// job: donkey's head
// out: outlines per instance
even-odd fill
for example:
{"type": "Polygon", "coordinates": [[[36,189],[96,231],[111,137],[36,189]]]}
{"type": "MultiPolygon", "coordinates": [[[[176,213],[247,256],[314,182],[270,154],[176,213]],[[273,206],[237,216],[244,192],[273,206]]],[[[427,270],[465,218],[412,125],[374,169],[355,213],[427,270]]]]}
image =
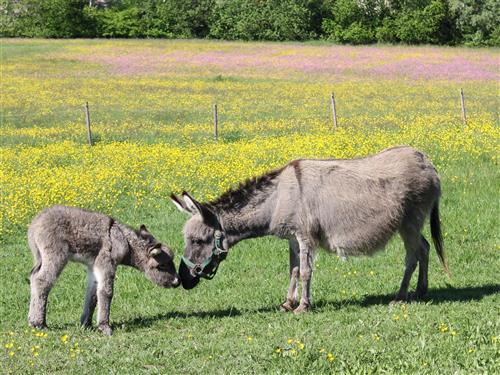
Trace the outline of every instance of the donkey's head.
{"type": "Polygon", "coordinates": [[[201,278],[212,279],[214,276],[221,261],[224,260],[227,254],[228,245],[220,222],[217,216],[210,207],[197,201],[184,191],[181,199],[172,194],[171,199],[175,206],[181,211],[190,215],[192,217],[185,223],[184,230],[185,250],[179,268],[179,274],[181,279],[182,285],[185,289],[191,289],[195,287],[201,278]]]}
{"type": "Polygon", "coordinates": [[[174,255],[171,249],[165,245],[157,241],[144,225],[141,226],[137,232],[137,239],[133,250],[137,253],[140,252],[141,254],[136,254],[142,264],[142,268],[146,277],[156,284],[163,287],[177,287],[179,284],[179,277],[175,269],[175,265],[173,261],[174,255]]]}

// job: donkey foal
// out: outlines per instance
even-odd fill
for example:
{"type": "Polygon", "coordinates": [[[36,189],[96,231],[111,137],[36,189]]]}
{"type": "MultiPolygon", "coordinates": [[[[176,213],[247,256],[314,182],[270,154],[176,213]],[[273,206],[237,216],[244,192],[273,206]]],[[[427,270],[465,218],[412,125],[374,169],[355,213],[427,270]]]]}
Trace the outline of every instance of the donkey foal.
{"type": "Polygon", "coordinates": [[[30,275],[31,295],[28,320],[30,325],[39,328],[46,327],[46,311],[48,295],[57,278],[69,260],[85,264],[88,268],[88,281],[84,307],[80,323],[87,327],[91,326],[93,313],[97,303],[98,307],[97,329],[110,336],[113,331],[109,325],[110,306],[113,294],[113,286],[116,270],[119,264],[131,266],[141,271],[153,282],[164,287],[178,287],[179,280],[173,261],[173,253],[169,248],[156,240],[143,225],[137,231],[103,214],[72,207],[60,206],[53,206],[41,212],[32,222],[28,230],[28,241],[35,263],[30,275]]]}

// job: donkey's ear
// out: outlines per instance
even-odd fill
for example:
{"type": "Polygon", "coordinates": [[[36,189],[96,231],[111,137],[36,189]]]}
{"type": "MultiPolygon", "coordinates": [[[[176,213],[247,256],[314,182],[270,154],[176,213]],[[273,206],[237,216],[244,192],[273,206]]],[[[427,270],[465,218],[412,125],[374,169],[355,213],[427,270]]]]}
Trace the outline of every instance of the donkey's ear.
{"type": "Polygon", "coordinates": [[[190,196],[187,192],[183,192],[183,197],[185,204],[190,212],[196,213],[200,214],[202,218],[204,223],[208,225],[217,228],[221,226],[216,215],[211,209],[204,205],[200,203],[190,196]]]}
{"type": "Polygon", "coordinates": [[[139,230],[141,234],[145,234],[149,233],[149,232],[144,224],[141,224],[140,228],[139,229],[139,230]]]}
{"type": "Polygon", "coordinates": [[[202,204],[197,201],[192,197],[185,191],[182,194],[183,199],[185,208],[190,212],[193,214],[202,214],[202,204]]]}
{"type": "Polygon", "coordinates": [[[193,215],[194,213],[190,210],[189,210],[184,201],[176,196],[176,195],[172,193],[170,196],[170,198],[172,202],[177,208],[179,211],[193,215]]]}

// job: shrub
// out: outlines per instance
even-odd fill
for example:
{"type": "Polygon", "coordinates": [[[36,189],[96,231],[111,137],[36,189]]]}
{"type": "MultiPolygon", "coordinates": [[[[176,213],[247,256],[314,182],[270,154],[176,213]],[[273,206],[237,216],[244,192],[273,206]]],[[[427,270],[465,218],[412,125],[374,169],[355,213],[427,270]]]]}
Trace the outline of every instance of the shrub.
{"type": "Polygon", "coordinates": [[[217,3],[213,15],[209,36],[216,38],[229,39],[258,40],[302,40],[309,39],[314,36],[310,23],[311,15],[305,0],[239,0],[225,0],[217,3]]]}
{"type": "Polygon", "coordinates": [[[500,2],[497,0],[450,0],[450,11],[457,30],[458,38],[466,44],[473,45],[483,45],[487,44],[498,45],[498,35],[500,7],[500,2]]]}
{"type": "Polygon", "coordinates": [[[443,29],[447,14],[447,8],[442,0],[433,0],[429,5],[422,9],[410,11],[403,11],[400,16],[396,18],[395,22],[396,28],[396,35],[399,40],[405,43],[411,44],[428,43],[437,43],[444,42],[443,29]]]}
{"type": "Polygon", "coordinates": [[[141,36],[141,18],[139,9],[134,7],[122,10],[115,10],[93,11],[97,25],[97,29],[100,36],[113,38],[116,37],[136,37],[141,36]]]}
{"type": "Polygon", "coordinates": [[[488,44],[492,46],[500,46],[500,26],[497,26],[491,34],[489,40],[488,39],[488,44]]]}
{"type": "Polygon", "coordinates": [[[2,18],[2,23],[1,34],[4,36],[14,36],[66,38],[84,36],[93,36],[94,29],[91,20],[85,16],[84,8],[88,0],[52,0],[48,1],[40,0],[35,0],[13,1],[3,0],[1,5],[1,10],[6,13],[2,18]]]}
{"type": "Polygon", "coordinates": [[[382,24],[378,27],[376,29],[375,33],[377,41],[383,43],[394,43],[399,41],[396,34],[396,26],[395,21],[391,18],[388,17],[383,19],[382,24]]]}
{"type": "Polygon", "coordinates": [[[215,0],[165,0],[161,2],[153,0],[138,2],[144,11],[143,18],[145,32],[145,36],[152,37],[164,36],[169,37],[183,38],[206,37],[209,31],[209,22],[212,16],[211,14],[215,4],[215,0]]]}
{"type": "Polygon", "coordinates": [[[371,1],[359,2],[356,0],[337,0],[333,5],[331,9],[331,18],[325,19],[323,23],[323,29],[326,39],[338,42],[342,42],[356,44],[370,43],[375,41],[374,25],[378,24],[378,19],[380,15],[385,9],[381,3],[377,1],[371,1]]]}
{"type": "Polygon", "coordinates": [[[366,44],[371,43],[375,41],[374,33],[371,28],[365,26],[361,24],[362,23],[358,21],[351,24],[343,33],[343,40],[348,43],[353,44],[366,44]]]}

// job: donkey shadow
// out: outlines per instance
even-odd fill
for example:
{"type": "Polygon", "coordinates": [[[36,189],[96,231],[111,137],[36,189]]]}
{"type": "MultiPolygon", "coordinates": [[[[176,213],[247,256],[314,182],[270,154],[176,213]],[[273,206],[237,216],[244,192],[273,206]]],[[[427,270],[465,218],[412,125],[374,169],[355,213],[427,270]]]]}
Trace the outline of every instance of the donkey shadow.
{"type": "Polygon", "coordinates": [[[220,310],[187,312],[172,311],[147,317],[138,317],[131,320],[118,322],[114,324],[117,326],[124,326],[128,328],[132,327],[137,328],[141,328],[148,327],[159,321],[173,319],[180,319],[199,318],[204,319],[223,318],[241,316],[242,312],[235,308],[229,308],[220,310]]]}
{"type": "MultiPolygon", "coordinates": [[[[131,320],[119,322],[115,325],[126,327],[127,330],[147,327],[161,320],[199,318],[203,319],[224,318],[229,318],[258,313],[274,313],[280,310],[277,305],[250,309],[240,310],[236,308],[232,308],[208,311],[182,312],[176,311],[172,311],[148,317],[139,317],[131,320]]],[[[461,302],[476,301],[480,300],[484,297],[500,293],[500,284],[487,284],[480,286],[473,287],[455,288],[450,286],[445,288],[430,289],[427,296],[423,302],[434,304],[439,304],[449,302],[461,302]]],[[[368,295],[361,299],[325,300],[318,300],[313,306],[313,312],[321,312],[327,309],[339,309],[349,306],[369,307],[380,305],[387,305],[394,299],[394,293],[388,294],[368,295]]]]}
{"type": "MultiPolygon", "coordinates": [[[[409,300],[408,303],[417,303],[422,302],[434,305],[449,302],[460,302],[479,301],[484,297],[500,293],[500,284],[488,284],[480,286],[459,288],[450,286],[442,288],[430,289],[424,299],[418,300],[409,300]]],[[[369,307],[379,305],[388,305],[394,299],[395,293],[388,294],[368,295],[361,299],[357,300],[347,299],[338,301],[319,300],[314,305],[317,311],[328,307],[341,308],[348,305],[352,306],[369,307]]]]}

